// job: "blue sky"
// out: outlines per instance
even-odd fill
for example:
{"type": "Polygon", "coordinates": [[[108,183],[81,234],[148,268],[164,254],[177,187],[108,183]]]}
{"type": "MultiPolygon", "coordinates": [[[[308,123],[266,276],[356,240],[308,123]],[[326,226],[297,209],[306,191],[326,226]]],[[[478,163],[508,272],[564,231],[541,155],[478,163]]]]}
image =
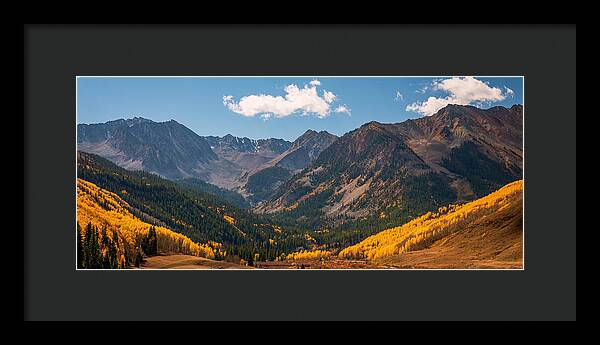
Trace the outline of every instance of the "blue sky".
{"type": "Polygon", "coordinates": [[[447,103],[469,104],[485,108],[498,105],[509,107],[515,104],[523,104],[522,77],[385,77],[317,77],[128,77],[77,77],[77,123],[98,123],[122,118],[143,117],[156,121],[176,120],[200,135],[231,135],[256,139],[275,137],[292,141],[308,129],[324,130],[337,135],[341,135],[367,122],[375,120],[384,123],[395,123],[430,115],[447,103]]]}

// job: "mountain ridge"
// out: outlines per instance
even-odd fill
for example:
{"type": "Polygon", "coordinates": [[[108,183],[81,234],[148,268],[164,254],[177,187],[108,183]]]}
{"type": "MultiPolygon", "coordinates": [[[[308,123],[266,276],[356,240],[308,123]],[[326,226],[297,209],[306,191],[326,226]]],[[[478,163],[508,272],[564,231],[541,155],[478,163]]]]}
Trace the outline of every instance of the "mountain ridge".
{"type": "Polygon", "coordinates": [[[268,200],[255,207],[255,212],[270,213],[292,212],[295,218],[303,213],[297,209],[318,209],[325,218],[346,218],[355,219],[387,209],[399,209],[408,218],[451,202],[469,201],[486,194],[522,175],[522,106],[514,106],[510,108],[498,107],[483,109],[470,106],[449,105],[431,116],[392,124],[387,124],[371,121],[344,135],[322,152],[312,165],[279,187],[268,200]]]}
{"type": "MultiPolygon", "coordinates": [[[[310,163],[335,136],[323,131],[309,130],[293,142],[277,138],[259,139],[252,139],[245,137],[236,137],[230,134],[223,136],[200,136],[185,126],[174,120],[157,122],[141,117],[133,117],[108,121],[104,123],[77,124],[77,144],[79,150],[99,155],[126,169],[147,171],[172,180],[181,180],[195,178],[218,187],[230,190],[255,199],[252,186],[246,187],[249,177],[255,173],[275,165],[283,166],[283,173],[269,183],[277,185],[279,178],[287,178],[310,163]],[[323,137],[327,139],[318,140],[323,137]]],[[[264,176],[269,176],[267,171],[264,176]]]]}
{"type": "Polygon", "coordinates": [[[120,166],[132,170],[142,170],[151,172],[170,179],[192,177],[208,173],[209,168],[219,165],[219,157],[214,153],[205,139],[199,136],[190,129],[174,120],[158,122],[139,117],[135,117],[131,119],[122,119],[111,121],[101,124],[77,124],[77,144],[79,150],[100,155],[120,166]]]}
{"type": "MultiPolygon", "coordinates": [[[[327,184],[307,182],[308,175],[303,176],[302,189],[311,189],[310,195],[298,191],[299,185],[291,189],[289,183],[296,174],[313,174],[326,167],[330,175],[344,166],[347,170],[335,181],[328,181],[329,185],[336,184],[335,199],[321,195],[330,205],[320,205],[326,215],[335,217],[348,212],[353,219],[368,213],[363,206],[349,205],[358,201],[371,188],[387,189],[384,193],[390,198],[398,197],[403,193],[381,185],[380,177],[387,181],[390,174],[402,174],[411,179],[430,174],[437,185],[448,184],[457,196],[442,196],[443,200],[467,201],[484,194],[501,183],[522,173],[522,126],[523,106],[516,104],[509,108],[498,106],[486,109],[452,104],[441,109],[434,115],[391,124],[371,121],[339,137],[324,131],[308,130],[292,142],[277,138],[253,139],[228,134],[224,136],[201,136],[174,120],[157,122],[141,117],[114,120],[101,124],[78,124],[78,149],[102,156],[127,169],[148,171],[173,180],[196,178],[213,185],[239,193],[252,202],[260,204],[255,207],[256,212],[269,213],[288,210],[328,189],[327,184]],[[288,188],[287,195],[283,200],[281,188],[288,188]],[[334,162],[338,166],[332,169],[327,160],[334,162]]],[[[429,204],[439,204],[438,199],[429,204]]]]}
{"type": "Polygon", "coordinates": [[[241,192],[254,201],[261,201],[269,196],[277,188],[292,176],[308,166],[317,158],[319,154],[336,140],[338,137],[325,131],[319,132],[309,129],[289,145],[287,149],[274,158],[255,169],[250,171],[242,177],[245,181],[241,192]]]}

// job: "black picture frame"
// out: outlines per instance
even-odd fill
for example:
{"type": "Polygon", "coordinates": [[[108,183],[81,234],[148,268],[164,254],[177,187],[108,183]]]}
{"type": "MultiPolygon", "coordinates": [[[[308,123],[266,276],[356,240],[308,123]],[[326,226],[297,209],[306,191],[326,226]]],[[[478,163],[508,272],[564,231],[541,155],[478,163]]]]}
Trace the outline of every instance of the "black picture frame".
{"type": "Polygon", "coordinates": [[[24,30],[24,266],[24,320],[67,321],[431,321],[505,321],[576,320],[575,138],[576,134],[576,33],[575,26],[494,26],[290,25],[265,26],[177,25],[167,26],[145,25],[25,25],[24,30]],[[302,271],[298,272],[282,271],[114,272],[76,271],[74,267],[75,161],[75,75],[525,75],[525,252],[524,271],[302,271]],[[554,163],[555,156],[561,156],[561,164],[554,163]]]}

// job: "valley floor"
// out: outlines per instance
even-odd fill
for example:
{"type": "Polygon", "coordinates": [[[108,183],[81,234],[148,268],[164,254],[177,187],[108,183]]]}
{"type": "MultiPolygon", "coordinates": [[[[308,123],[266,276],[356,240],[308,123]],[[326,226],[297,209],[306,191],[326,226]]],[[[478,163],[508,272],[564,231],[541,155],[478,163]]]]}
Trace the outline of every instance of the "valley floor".
{"type": "Polygon", "coordinates": [[[427,249],[402,254],[384,259],[372,261],[360,260],[351,260],[332,258],[325,260],[315,260],[265,261],[257,262],[255,267],[247,266],[224,261],[217,261],[199,257],[178,254],[153,256],[145,259],[140,269],[519,269],[523,267],[520,258],[502,257],[511,252],[515,255],[520,248],[509,248],[500,252],[497,258],[491,258],[484,254],[476,254],[468,255],[456,248],[448,248],[444,246],[436,245],[427,249]]]}
{"type": "Polygon", "coordinates": [[[274,261],[262,262],[258,262],[256,266],[261,269],[379,269],[390,268],[389,266],[368,261],[354,260],[348,260],[333,258],[321,261],[313,259],[299,260],[274,261]]]}
{"type": "Polygon", "coordinates": [[[168,255],[158,255],[145,258],[145,259],[141,267],[143,269],[251,269],[252,267],[237,264],[229,262],[212,260],[200,257],[178,254],[170,254],[168,255]]]}
{"type": "Polygon", "coordinates": [[[389,268],[388,266],[378,264],[366,261],[354,260],[331,259],[323,261],[317,260],[270,261],[266,262],[258,262],[255,267],[247,266],[229,262],[212,260],[200,257],[178,254],[164,254],[145,258],[140,268],[143,269],[256,269],[335,269],[356,269],[389,268]]]}

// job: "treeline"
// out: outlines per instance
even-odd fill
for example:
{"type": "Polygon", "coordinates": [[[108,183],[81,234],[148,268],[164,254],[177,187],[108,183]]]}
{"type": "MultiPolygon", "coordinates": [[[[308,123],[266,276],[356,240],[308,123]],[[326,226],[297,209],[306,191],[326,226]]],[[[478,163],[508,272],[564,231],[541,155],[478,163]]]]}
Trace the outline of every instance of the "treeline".
{"type": "Polygon", "coordinates": [[[290,172],[282,167],[276,166],[272,166],[259,171],[254,174],[250,175],[246,184],[246,188],[252,195],[251,197],[253,201],[265,200],[273,191],[276,187],[291,177],[290,172]]]}
{"type": "Polygon", "coordinates": [[[236,192],[221,188],[196,178],[183,178],[185,179],[176,180],[175,182],[180,185],[186,188],[197,191],[201,193],[206,193],[214,195],[228,202],[234,206],[242,209],[246,209],[250,207],[250,203],[240,194],[236,192]]]}

